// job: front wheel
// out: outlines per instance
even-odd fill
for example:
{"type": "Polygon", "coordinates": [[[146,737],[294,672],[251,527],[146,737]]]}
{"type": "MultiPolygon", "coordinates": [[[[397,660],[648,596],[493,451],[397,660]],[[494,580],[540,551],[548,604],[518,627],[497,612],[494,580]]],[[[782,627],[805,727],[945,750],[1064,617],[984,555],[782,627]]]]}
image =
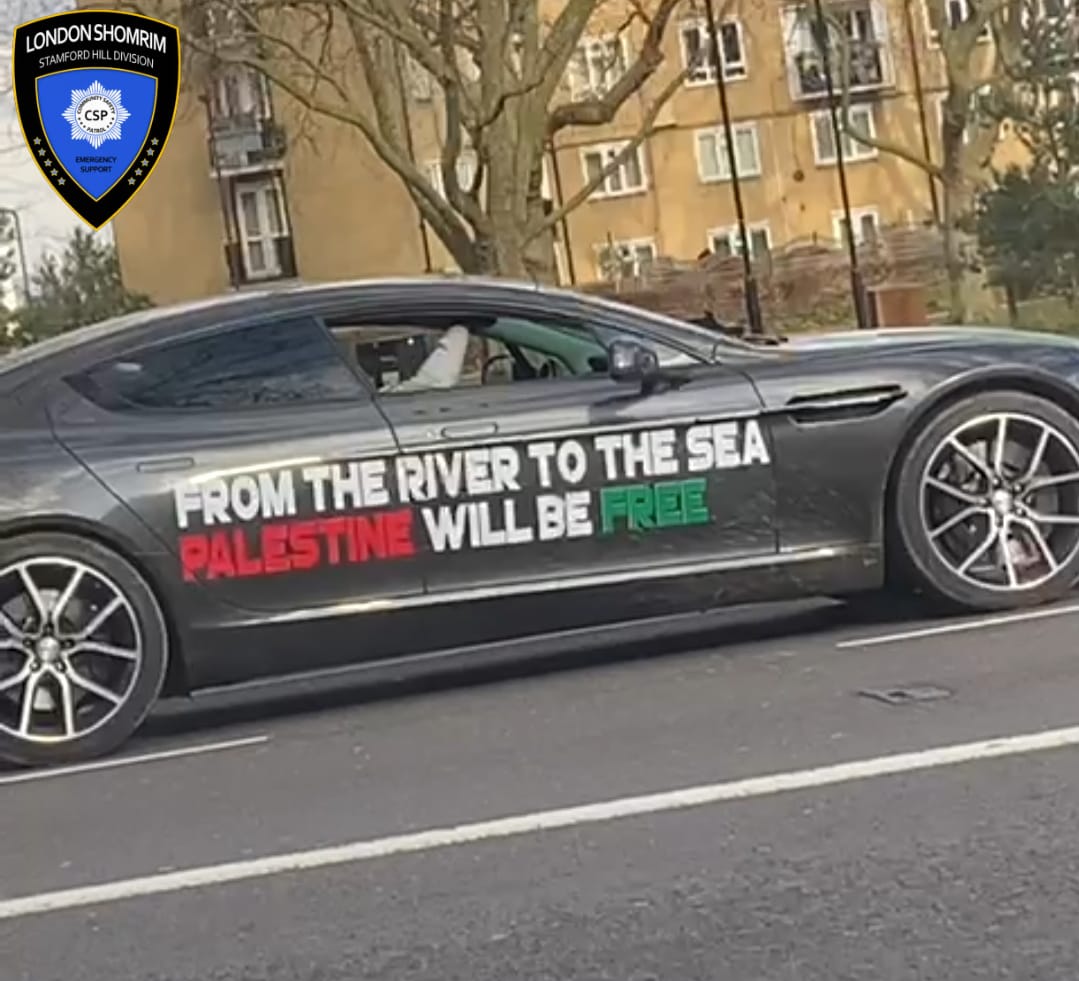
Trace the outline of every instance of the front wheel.
{"type": "Polygon", "coordinates": [[[165,677],[168,641],[163,615],[152,591],[141,575],[117,554],[95,542],[63,534],[30,534],[0,542],[0,759],[23,765],[68,763],[99,756],[116,748],[134,732],[156,701],[165,677]]]}
{"type": "Polygon", "coordinates": [[[1049,602],[1066,594],[1079,576],[1079,422],[1053,402],[1023,392],[984,392],[951,405],[932,418],[913,441],[901,464],[893,502],[895,543],[916,587],[952,605],[971,610],[1005,609],[1049,602]]]}

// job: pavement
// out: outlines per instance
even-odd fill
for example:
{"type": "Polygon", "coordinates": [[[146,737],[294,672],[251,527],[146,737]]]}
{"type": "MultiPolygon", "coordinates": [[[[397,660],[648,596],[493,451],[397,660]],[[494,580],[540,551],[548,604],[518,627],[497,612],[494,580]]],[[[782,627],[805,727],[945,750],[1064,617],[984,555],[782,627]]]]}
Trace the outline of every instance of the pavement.
{"type": "Polygon", "coordinates": [[[699,619],[675,638],[638,630],[631,641],[472,668],[219,694],[162,707],[121,756],[58,772],[0,771],[0,980],[5,981],[419,981],[809,981],[1012,978],[1074,980],[1079,959],[1079,672],[1079,597],[1059,606],[1013,617],[929,621],[897,602],[784,604],[699,619]]]}

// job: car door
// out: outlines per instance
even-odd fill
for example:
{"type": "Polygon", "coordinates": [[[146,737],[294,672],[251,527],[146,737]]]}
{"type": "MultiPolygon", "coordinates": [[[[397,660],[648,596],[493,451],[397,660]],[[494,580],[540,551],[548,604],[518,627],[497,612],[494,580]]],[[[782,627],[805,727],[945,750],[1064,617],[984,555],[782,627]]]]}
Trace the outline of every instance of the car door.
{"type": "MultiPolygon", "coordinates": [[[[455,387],[412,392],[385,385],[376,397],[402,448],[396,475],[402,502],[414,508],[425,539],[427,590],[435,595],[463,590],[544,589],[554,581],[580,577],[605,578],[775,553],[774,492],[768,437],[757,418],[760,405],[754,386],[739,372],[652,342],[664,362],[681,365],[686,383],[645,393],[636,386],[615,383],[604,369],[607,352],[601,337],[626,333],[620,323],[588,323],[569,315],[536,313],[534,303],[440,302],[437,311],[399,298],[382,309],[369,309],[327,322],[338,337],[347,327],[358,361],[370,366],[381,362],[361,342],[367,330],[382,336],[411,323],[436,336],[453,324],[484,323],[484,343],[497,336],[532,345],[528,356],[542,361],[545,351],[563,351],[571,373],[496,384],[468,358],[465,377],[455,387]]],[[[402,353],[391,368],[395,378],[404,362],[418,360],[402,353]]]]}
{"type": "Polygon", "coordinates": [[[395,506],[385,485],[397,451],[393,434],[365,388],[315,318],[295,316],[206,330],[116,356],[69,379],[73,393],[54,415],[58,438],[175,552],[180,574],[194,589],[200,583],[217,599],[249,611],[305,611],[341,603],[421,594],[423,582],[407,510],[395,506]]]}

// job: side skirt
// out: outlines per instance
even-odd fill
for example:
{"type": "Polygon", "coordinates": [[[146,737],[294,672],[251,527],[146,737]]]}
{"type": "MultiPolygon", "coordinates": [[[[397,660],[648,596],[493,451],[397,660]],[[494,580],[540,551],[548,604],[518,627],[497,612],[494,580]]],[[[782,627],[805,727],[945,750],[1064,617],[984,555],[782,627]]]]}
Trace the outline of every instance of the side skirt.
{"type": "Polygon", "coordinates": [[[612,631],[680,629],[687,618],[730,606],[816,596],[837,596],[878,589],[884,584],[882,551],[874,545],[805,550],[754,560],[653,570],[651,575],[615,576],[612,581],[561,581],[531,589],[510,587],[404,598],[391,604],[343,606],[233,621],[191,635],[187,670],[194,690],[257,686],[435,662],[470,661],[512,650],[515,656],[566,646],[588,647],[612,631]]]}

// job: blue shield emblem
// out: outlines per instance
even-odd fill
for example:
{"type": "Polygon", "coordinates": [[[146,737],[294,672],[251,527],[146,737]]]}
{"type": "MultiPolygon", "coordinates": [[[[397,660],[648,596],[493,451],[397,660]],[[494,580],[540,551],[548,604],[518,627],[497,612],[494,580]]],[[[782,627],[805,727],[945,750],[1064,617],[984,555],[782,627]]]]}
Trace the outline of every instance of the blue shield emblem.
{"type": "Polygon", "coordinates": [[[17,26],[14,37],[13,76],[17,109],[26,144],[46,179],[80,217],[95,229],[106,225],[148,179],[165,147],[173,123],[178,99],[180,68],[179,35],[177,27],[151,18],[119,11],[74,10],[17,26]]]}

